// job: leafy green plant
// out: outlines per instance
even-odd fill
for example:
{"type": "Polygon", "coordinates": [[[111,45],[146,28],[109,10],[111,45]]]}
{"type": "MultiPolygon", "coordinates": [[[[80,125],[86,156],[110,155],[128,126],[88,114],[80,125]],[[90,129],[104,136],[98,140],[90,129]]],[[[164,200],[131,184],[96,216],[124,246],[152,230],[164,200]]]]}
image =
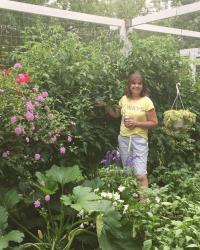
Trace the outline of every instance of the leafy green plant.
{"type": "Polygon", "coordinates": [[[7,223],[8,217],[8,213],[4,207],[0,206],[0,248],[1,250],[6,249],[10,249],[9,247],[9,243],[12,242],[21,243],[23,241],[24,235],[23,233],[17,230],[14,230],[7,232],[7,228],[8,224],[7,223]]]}
{"type": "MultiPolygon", "coordinates": [[[[22,197],[18,195],[18,193],[13,189],[7,190],[9,189],[4,188],[0,188],[0,193],[1,197],[0,204],[0,248],[1,250],[6,249],[12,249],[10,246],[10,242],[20,243],[22,242],[24,238],[24,234],[21,232],[17,230],[11,230],[8,224],[8,220],[9,216],[12,220],[12,210],[16,205],[18,203],[21,201],[22,197]]],[[[14,244],[17,245],[19,244],[14,244]]]]}
{"type": "MultiPolygon", "coordinates": [[[[102,250],[112,249],[116,250],[121,249],[125,250],[132,249],[133,244],[129,230],[123,233],[124,229],[120,221],[121,216],[113,204],[113,201],[94,192],[91,187],[83,186],[75,186],[75,183],[82,181],[83,177],[78,167],[76,166],[66,168],[54,166],[49,170],[48,170],[43,174],[39,172],[36,173],[37,181],[34,185],[38,190],[34,195],[34,205],[40,216],[40,221],[39,225],[35,225],[38,230],[38,236],[32,237],[37,241],[34,243],[27,243],[23,245],[24,248],[41,249],[57,249],[68,250],[80,244],[87,246],[87,249],[97,247],[99,241],[99,245],[102,250]]],[[[26,201],[30,203],[30,198],[26,201]]]]}
{"type": "Polygon", "coordinates": [[[164,118],[163,123],[165,127],[164,131],[169,135],[171,135],[177,137],[184,133],[187,133],[187,131],[191,130],[196,121],[196,114],[193,113],[188,110],[169,110],[164,112],[164,118]]]}

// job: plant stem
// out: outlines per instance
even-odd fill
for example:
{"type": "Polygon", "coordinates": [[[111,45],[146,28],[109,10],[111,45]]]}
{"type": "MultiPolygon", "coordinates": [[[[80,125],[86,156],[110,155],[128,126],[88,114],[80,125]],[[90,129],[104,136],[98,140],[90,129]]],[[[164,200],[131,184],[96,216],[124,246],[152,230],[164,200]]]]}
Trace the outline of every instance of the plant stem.
{"type": "Polygon", "coordinates": [[[32,233],[25,227],[14,218],[15,217],[9,216],[11,220],[13,220],[17,225],[23,229],[23,231],[24,231],[34,238],[36,241],[42,243],[42,241],[32,233]]]}

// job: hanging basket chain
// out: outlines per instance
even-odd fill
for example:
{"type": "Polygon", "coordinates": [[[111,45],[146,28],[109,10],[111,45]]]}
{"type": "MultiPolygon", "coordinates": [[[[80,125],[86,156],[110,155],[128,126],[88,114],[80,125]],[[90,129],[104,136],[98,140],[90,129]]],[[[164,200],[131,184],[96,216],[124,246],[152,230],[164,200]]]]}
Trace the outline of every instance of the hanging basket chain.
{"type": "Polygon", "coordinates": [[[177,94],[173,103],[171,107],[172,110],[174,107],[175,104],[176,106],[176,110],[177,108],[178,100],[180,100],[181,104],[183,109],[185,110],[185,108],[181,97],[179,87],[177,87],[181,85],[182,84],[178,83],[177,82],[176,87],[177,94]]]}

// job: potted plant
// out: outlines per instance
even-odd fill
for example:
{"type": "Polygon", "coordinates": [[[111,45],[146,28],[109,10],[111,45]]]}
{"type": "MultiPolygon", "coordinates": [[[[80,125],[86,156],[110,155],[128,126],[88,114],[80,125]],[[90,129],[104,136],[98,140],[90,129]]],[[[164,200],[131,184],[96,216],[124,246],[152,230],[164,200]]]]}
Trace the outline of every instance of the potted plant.
{"type": "Polygon", "coordinates": [[[163,122],[164,126],[164,130],[168,135],[172,135],[177,136],[180,134],[186,133],[192,129],[196,121],[196,114],[193,113],[188,110],[182,109],[176,110],[172,109],[164,112],[164,118],[163,122]]]}

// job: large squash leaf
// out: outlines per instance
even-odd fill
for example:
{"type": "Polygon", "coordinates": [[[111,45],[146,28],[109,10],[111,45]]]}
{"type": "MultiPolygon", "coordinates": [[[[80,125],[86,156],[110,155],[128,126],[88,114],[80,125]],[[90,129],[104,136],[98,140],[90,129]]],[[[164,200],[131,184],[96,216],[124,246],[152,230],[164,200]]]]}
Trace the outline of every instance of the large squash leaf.
{"type": "Polygon", "coordinates": [[[23,241],[24,235],[24,234],[16,230],[14,230],[5,235],[0,236],[0,250],[6,249],[9,245],[9,241],[13,241],[19,243],[21,243],[23,241]]]}
{"type": "Polygon", "coordinates": [[[53,177],[46,176],[46,175],[39,172],[36,172],[36,175],[38,184],[35,184],[35,186],[36,186],[45,194],[51,195],[55,193],[58,188],[58,184],[51,178],[53,177]]]}
{"type": "Polygon", "coordinates": [[[0,206],[0,235],[2,235],[2,234],[7,227],[8,223],[7,225],[8,213],[4,207],[0,206]]]}
{"type": "Polygon", "coordinates": [[[117,212],[111,204],[102,203],[105,209],[107,206],[107,210],[105,210],[104,214],[101,214],[97,216],[96,221],[97,235],[99,243],[100,248],[103,250],[138,250],[142,248],[136,244],[135,240],[131,237],[131,230],[126,230],[126,228],[123,228],[120,222],[121,216],[118,211],[117,212]]]}
{"type": "Polygon", "coordinates": [[[71,182],[77,182],[82,180],[83,178],[82,174],[78,166],[68,167],[59,167],[54,165],[50,170],[46,171],[46,176],[47,176],[51,177],[54,181],[62,185],[63,186],[68,183],[71,182]]]}
{"type": "Polygon", "coordinates": [[[93,192],[92,193],[91,188],[87,187],[78,186],[73,189],[73,195],[69,196],[63,195],[61,198],[62,202],[67,206],[69,205],[73,208],[78,211],[85,210],[89,212],[94,211],[99,211],[99,206],[98,202],[101,198],[93,192]]]}
{"type": "Polygon", "coordinates": [[[0,197],[1,197],[0,201],[0,205],[1,205],[7,209],[8,210],[13,208],[22,198],[16,191],[17,190],[12,189],[8,189],[10,190],[3,188],[1,188],[0,191],[0,197]]]}

